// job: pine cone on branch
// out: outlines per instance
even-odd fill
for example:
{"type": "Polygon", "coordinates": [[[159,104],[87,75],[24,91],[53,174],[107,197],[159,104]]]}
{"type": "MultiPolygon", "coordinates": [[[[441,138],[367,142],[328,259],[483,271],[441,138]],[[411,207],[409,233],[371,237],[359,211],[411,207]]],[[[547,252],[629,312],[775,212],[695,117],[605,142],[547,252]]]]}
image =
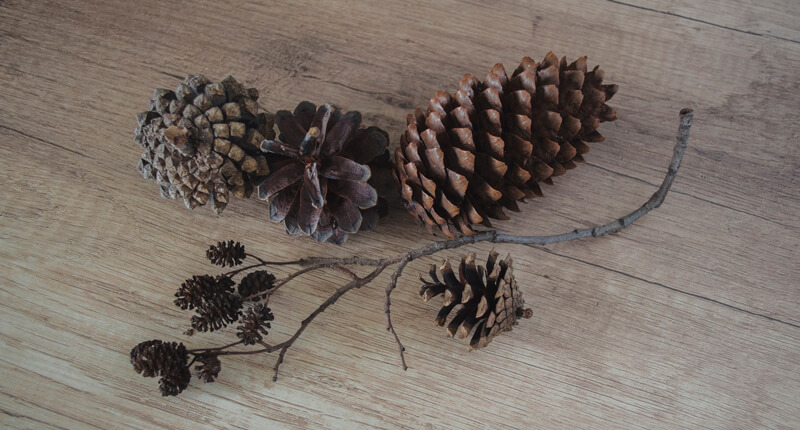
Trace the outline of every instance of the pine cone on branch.
{"type": "Polygon", "coordinates": [[[195,370],[198,377],[202,380],[207,383],[213,382],[218,376],[221,369],[221,363],[217,355],[213,354],[200,354],[196,358],[199,365],[195,366],[195,370]]]}
{"type": "Polygon", "coordinates": [[[184,282],[175,294],[175,305],[183,309],[194,309],[203,305],[206,300],[220,295],[233,293],[234,289],[232,288],[235,284],[230,277],[225,276],[216,278],[209,275],[196,275],[189,279],[185,280],[184,282]]]}
{"type": "Polygon", "coordinates": [[[175,91],[157,88],[150,102],[150,110],[137,115],[138,126],[135,131],[135,141],[144,148],[138,167],[144,178],[154,180],[160,185],[162,196],[166,198],[181,198],[189,209],[209,203],[218,215],[228,204],[230,197],[248,197],[252,191],[254,181],[259,181],[269,173],[267,157],[258,150],[261,140],[274,138],[273,118],[258,111],[258,92],[253,88],[246,88],[230,76],[216,84],[202,75],[187,76],[175,91]]]}
{"type": "Polygon", "coordinates": [[[224,327],[238,320],[241,314],[241,310],[243,306],[241,298],[235,293],[226,292],[212,297],[205,298],[201,304],[197,306],[196,315],[192,316],[191,323],[193,329],[203,332],[214,331],[224,327]]]}
{"type": "Polygon", "coordinates": [[[483,81],[469,74],[464,75],[454,96],[445,91],[436,92],[425,111],[418,109],[407,117],[407,126],[395,155],[394,176],[406,209],[414,215],[432,232],[436,227],[449,237],[454,237],[453,227],[463,234],[471,235],[476,224],[491,226],[489,219],[509,219],[504,209],[519,211],[518,201],[543,195],[539,182],[552,183],[551,177],[560,175],[575,167],[589,149],[588,142],[600,142],[605,139],[597,130],[601,122],[616,120],[616,111],[605,103],[617,92],[617,85],[603,85],[604,72],[597,67],[588,72],[586,56],[568,64],[565,57],[560,60],[550,51],[540,64],[526,56],[510,77],[501,64],[496,64],[483,81]]]}
{"type": "Polygon", "coordinates": [[[456,307],[460,308],[447,326],[447,333],[451,337],[457,334],[462,339],[475,329],[470,342],[470,350],[486,347],[495,336],[512,329],[517,323],[518,318],[531,318],[532,311],[524,307],[524,301],[512,272],[512,261],[510,257],[497,261],[498,253],[491,251],[485,267],[475,265],[475,253],[470,253],[461,260],[457,277],[447,259],[438,269],[441,279],[437,274],[437,268],[434,264],[429,271],[430,281],[421,278],[424,284],[420,290],[420,295],[426,301],[443,293],[443,305],[436,317],[436,323],[440,326],[444,326],[447,318],[456,307]]]}
{"type": "Polygon", "coordinates": [[[208,249],[206,255],[211,263],[223,267],[227,266],[232,267],[240,265],[246,257],[245,247],[239,242],[231,240],[225,242],[219,242],[208,249]]]}
{"type": "MultiPolygon", "coordinates": [[[[276,279],[274,275],[265,270],[258,270],[250,273],[243,277],[238,287],[239,295],[244,299],[255,294],[265,292],[272,288],[275,284],[276,279]]],[[[264,297],[258,297],[252,298],[252,301],[257,301],[264,297]]]]}
{"type": "Polygon", "coordinates": [[[183,391],[189,384],[191,377],[191,373],[187,364],[188,356],[187,350],[182,343],[172,342],[164,342],[160,340],[151,340],[140,343],[131,350],[130,359],[135,371],[146,377],[152,377],[161,376],[159,386],[163,396],[176,395],[183,391]]]}
{"type": "Polygon", "coordinates": [[[237,327],[237,336],[241,339],[244,345],[252,345],[262,340],[264,336],[268,334],[267,329],[271,328],[270,321],[274,321],[274,316],[269,308],[263,304],[259,303],[247,311],[241,320],[242,324],[237,327]]]}
{"type": "Polygon", "coordinates": [[[310,235],[320,242],[344,243],[352,232],[372,229],[387,206],[374,186],[375,170],[388,166],[388,135],[376,126],[360,130],[361,116],[357,111],[344,114],[326,104],[317,107],[309,102],[301,102],[293,112],[278,111],[275,119],[281,134],[278,140],[265,139],[261,146],[262,151],[283,157],[272,165],[274,171],[258,187],[259,198],[270,200],[269,216],[271,220],[284,223],[289,235],[310,235]]]}

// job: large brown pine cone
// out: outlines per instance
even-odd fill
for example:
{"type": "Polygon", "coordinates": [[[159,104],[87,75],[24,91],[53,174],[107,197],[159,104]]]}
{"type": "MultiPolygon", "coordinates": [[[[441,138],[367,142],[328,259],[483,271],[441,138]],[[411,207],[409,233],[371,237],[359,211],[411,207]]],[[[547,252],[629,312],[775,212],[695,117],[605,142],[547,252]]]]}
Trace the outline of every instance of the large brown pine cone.
{"type": "Polygon", "coordinates": [[[601,122],[617,120],[615,110],[605,104],[617,91],[617,85],[603,85],[604,72],[597,67],[587,72],[586,56],[568,64],[565,57],[560,60],[551,51],[540,64],[526,56],[510,77],[501,64],[496,64],[482,82],[472,75],[464,75],[455,94],[439,90],[430,101],[427,110],[418,109],[408,116],[408,124],[395,155],[394,175],[406,208],[432,232],[438,226],[446,236],[453,236],[452,226],[464,234],[472,234],[476,223],[490,226],[488,218],[509,219],[503,209],[518,211],[517,201],[542,195],[539,182],[552,183],[551,176],[558,176],[575,167],[589,149],[587,142],[600,142],[605,138],[596,130],[601,122]]]}
{"type": "Polygon", "coordinates": [[[212,82],[202,75],[189,76],[175,90],[157,89],[150,103],[150,110],[137,115],[138,125],[135,131],[135,141],[144,148],[138,168],[145,178],[155,180],[161,187],[161,195],[166,198],[181,198],[189,209],[209,203],[218,214],[223,211],[232,195],[236,197],[248,197],[252,191],[253,183],[269,173],[267,158],[259,150],[260,141],[274,137],[273,120],[268,114],[258,112],[258,92],[253,88],[247,89],[230,76],[218,83],[212,82]]]}
{"type": "Polygon", "coordinates": [[[524,301],[512,272],[512,261],[510,257],[504,260],[497,261],[498,254],[492,250],[488,257],[486,267],[476,266],[474,253],[470,253],[460,262],[458,278],[447,260],[438,268],[442,280],[437,275],[437,267],[432,265],[429,273],[431,281],[420,278],[424,283],[419,292],[425,302],[440,294],[444,294],[443,305],[436,318],[436,323],[442,327],[452,310],[460,305],[460,308],[447,326],[448,335],[452,337],[457,333],[459,338],[465,338],[474,328],[475,332],[470,341],[470,349],[484,348],[494,337],[506,331],[510,331],[517,322],[518,318],[530,318],[532,314],[531,310],[524,307],[524,301]]]}
{"type": "Polygon", "coordinates": [[[295,236],[305,234],[313,237],[320,242],[344,243],[350,233],[373,228],[387,206],[375,188],[376,170],[383,168],[388,169],[388,135],[376,126],[360,130],[361,114],[354,111],[343,114],[326,104],[317,107],[310,102],[301,102],[293,113],[285,110],[276,113],[276,121],[281,134],[278,140],[265,140],[260,147],[265,152],[283,157],[271,164],[273,171],[258,187],[259,198],[270,200],[269,218],[277,222],[283,221],[289,234],[295,236]]]}

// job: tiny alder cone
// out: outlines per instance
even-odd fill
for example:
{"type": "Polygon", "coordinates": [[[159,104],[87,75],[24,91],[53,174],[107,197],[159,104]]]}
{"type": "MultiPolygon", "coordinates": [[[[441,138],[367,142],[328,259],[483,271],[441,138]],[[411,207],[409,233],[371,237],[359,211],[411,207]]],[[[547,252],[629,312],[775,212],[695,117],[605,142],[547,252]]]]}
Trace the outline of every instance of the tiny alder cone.
{"type": "Polygon", "coordinates": [[[157,89],[150,102],[150,109],[137,115],[138,126],[135,130],[135,141],[144,149],[137,168],[146,179],[154,180],[160,185],[162,197],[182,200],[189,210],[208,203],[218,215],[225,209],[231,197],[248,197],[252,192],[254,183],[269,174],[268,158],[258,150],[260,141],[274,137],[274,119],[258,110],[258,92],[253,88],[246,88],[230,76],[219,82],[212,82],[201,74],[187,77],[175,90],[157,89]]]}
{"type": "Polygon", "coordinates": [[[435,228],[450,238],[456,233],[471,235],[477,223],[491,228],[490,219],[510,219],[504,210],[519,211],[518,202],[543,195],[539,182],[552,183],[551,177],[561,175],[575,167],[589,149],[588,142],[600,142],[605,139],[597,130],[601,122],[616,120],[616,111],[605,103],[617,92],[617,85],[603,85],[604,72],[597,67],[588,71],[586,56],[568,64],[565,57],[560,60],[550,51],[540,64],[526,56],[513,73],[508,75],[502,64],[496,64],[482,81],[469,74],[463,76],[454,95],[444,91],[436,92],[425,111],[418,109],[407,117],[407,127],[396,150],[393,173],[406,209],[434,233],[435,228]]]}
{"type": "MultiPolygon", "coordinates": [[[[240,282],[238,289],[239,295],[244,299],[257,294],[266,292],[274,287],[276,278],[273,274],[265,270],[259,270],[247,274],[240,282]]],[[[263,298],[263,296],[256,296],[251,299],[253,301],[257,301],[263,298]]]]}
{"type": "Polygon", "coordinates": [[[443,305],[436,317],[436,323],[440,326],[444,326],[448,317],[456,307],[460,307],[447,326],[447,335],[465,338],[474,328],[474,333],[470,342],[470,349],[478,349],[487,346],[494,337],[513,328],[519,318],[530,318],[533,312],[524,306],[522,294],[513,275],[511,257],[498,261],[498,253],[491,251],[485,267],[476,265],[474,252],[461,259],[457,277],[447,259],[440,267],[432,266],[429,272],[430,280],[421,279],[424,283],[420,290],[421,297],[426,301],[443,294],[443,305]]]}
{"type": "Polygon", "coordinates": [[[221,362],[216,354],[201,354],[196,357],[196,361],[201,364],[195,366],[195,370],[197,377],[207,383],[214,382],[221,370],[221,362]]]}
{"type": "Polygon", "coordinates": [[[243,345],[253,345],[262,340],[268,333],[267,329],[271,328],[270,321],[274,321],[274,316],[269,308],[260,302],[248,310],[241,319],[242,324],[237,327],[237,335],[242,341],[243,345]]]}
{"type": "Polygon", "coordinates": [[[318,107],[308,102],[301,102],[293,112],[283,111],[276,112],[276,120],[280,133],[279,140],[263,140],[261,150],[280,158],[270,164],[273,171],[257,188],[260,199],[269,199],[269,216],[271,220],[284,223],[287,233],[293,236],[308,235],[320,242],[344,243],[352,232],[372,229],[386,209],[386,203],[382,196],[382,170],[389,171],[388,135],[378,127],[360,128],[361,114],[354,111],[343,114],[326,103],[318,107]]]}
{"type": "Polygon", "coordinates": [[[161,376],[159,383],[160,390],[163,396],[175,396],[184,390],[190,382],[191,374],[188,363],[188,352],[182,343],[172,342],[164,342],[160,340],[151,340],[140,343],[130,351],[130,360],[136,372],[146,377],[152,377],[161,376]]]}
{"type": "Polygon", "coordinates": [[[210,246],[206,253],[207,257],[212,264],[218,265],[224,267],[232,267],[240,265],[246,257],[245,247],[239,242],[231,240],[225,242],[219,242],[215,245],[210,246]]]}
{"type": "Polygon", "coordinates": [[[214,297],[224,294],[229,294],[234,291],[233,287],[235,284],[230,277],[213,277],[209,275],[196,275],[191,278],[184,281],[175,294],[175,305],[182,309],[193,309],[201,307],[208,300],[214,297]]]}

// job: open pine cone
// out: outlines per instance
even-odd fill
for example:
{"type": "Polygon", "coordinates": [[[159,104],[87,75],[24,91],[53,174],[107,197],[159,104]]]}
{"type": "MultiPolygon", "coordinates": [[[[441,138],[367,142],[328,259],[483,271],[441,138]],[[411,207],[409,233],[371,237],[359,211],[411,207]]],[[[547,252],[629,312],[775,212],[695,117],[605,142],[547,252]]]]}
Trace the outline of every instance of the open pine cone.
{"type": "Polygon", "coordinates": [[[247,197],[252,191],[254,182],[269,173],[267,158],[259,150],[260,141],[274,137],[273,119],[264,113],[258,113],[258,92],[253,88],[247,89],[231,76],[216,84],[202,75],[187,77],[175,90],[157,89],[150,103],[150,110],[137,115],[138,125],[135,131],[135,141],[144,148],[138,168],[145,178],[155,180],[161,187],[161,195],[166,198],[181,198],[189,209],[209,203],[219,215],[228,204],[230,196],[247,197]]]}
{"type": "Polygon", "coordinates": [[[461,259],[458,278],[454,273],[449,261],[445,260],[438,270],[441,275],[441,281],[437,273],[437,265],[432,265],[429,273],[431,281],[420,278],[424,283],[420,290],[421,297],[426,301],[441,294],[444,294],[443,305],[436,317],[436,323],[443,327],[448,316],[457,306],[462,305],[447,326],[447,334],[452,337],[457,333],[459,338],[465,338],[474,328],[475,332],[470,341],[470,350],[486,347],[494,337],[506,331],[510,331],[517,322],[518,318],[531,318],[532,311],[524,307],[524,301],[512,272],[512,261],[510,257],[497,261],[498,254],[492,250],[488,257],[486,267],[476,266],[474,252],[461,259]]]}
{"type": "Polygon", "coordinates": [[[463,234],[474,234],[473,226],[480,223],[490,227],[489,218],[508,219],[503,209],[518,211],[517,201],[543,195],[538,182],[552,183],[551,176],[558,176],[575,167],[589,149],[587,142],[600,142],[605,138],[596,130],[601,122],[616,120],[616,111],[605,103],[617,92],[617,85],[603,85],[604,72],[597,67],[587,72],[586,56],[569,63],[549,52],[540,64],[526,56],[510,77],[501,64],[496,64],[482,82],[472,75],[464,75],[454,96],[445,91],[436,92],[424,113],[420,108],[408,116],[408,124],[395,155],[394,175],[407,210],[414,215],[433,233],[433,227],[438,227],[446,236],[453,237],[452,225],[463,234]]]}
{"type": "Polygon", "coordinates": [[[344,243],[350,233],[372,229],[387,205],[374,186],[375,169],[388,168],[388,135],[376,126],[360,130],[361,116],[359,112],[349,112],[343,115],[337,110],[326,104],[317,107],[310,102],[301,102],[293,112],[279,111],[276,115],[276,121],[281,134],[278,140],[264,140],[260,148],[265,152],[283,157],[271,164],[273,171],[258,187],[259,198],[270,200],[269,218],[277,222],[283,221],[289,235],[310,235],[320,242],[344,243]]]}

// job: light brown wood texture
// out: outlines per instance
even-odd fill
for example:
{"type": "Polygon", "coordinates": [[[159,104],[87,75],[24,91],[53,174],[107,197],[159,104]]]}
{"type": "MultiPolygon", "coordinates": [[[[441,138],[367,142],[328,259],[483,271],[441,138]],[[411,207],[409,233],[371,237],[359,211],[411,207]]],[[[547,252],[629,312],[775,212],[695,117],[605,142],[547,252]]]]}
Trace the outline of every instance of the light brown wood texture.
{"type": "MultiPolygon", "coordinates": [[[[800,428],[800,144],[800,10],[796,1],[623,1],[385,2],[373,1],[217,2],[0,0],[0,7],[0,319],[0,426],[7,428],[716,428],[800,428]],[[366,123],[386,128],[396,146],[408,111],[425,104],[436,89],[454,89],[462,73],[485,74],[498,61],[513,69],[524,54],[540,59],[550,49],[571,59],[587,54],[621,90],[613,101],[620,120],[600,127],[608,141],[594,145],[585,163],[544,189],[546,197],[527,203],[513,221],[497,224],[504,232],[549,234],[604,223],[644,203],[660,181],[671,154],[680,107],[695,108],[691,146],[666,204],[617,235],[545,247],[497,246],[500,254],[513,253],[518,281],[535,316],[477,353],[432,324],[438,306],[420,301],[416,274],[444,257],[458,257],[466,248],[411,262],[393,297],[395,325],[407,348],[408,371],[402,372],[393,339],[385,330],[383,298],[388,272],[368,287],[352,291],[319,317],[289,352],[277,382],[270,381],[275,355],[225,357],[218,383],[196,382],[178,398],[160,398],[156,381],[135,374],[127,358],[131,346],[148,339],[181,340],[191,347],[226,343],[233,331],[185,337],[188,315],[171,305],[174,289],[188,276],[215,270],[202,258],[207,245],[222,239],[241,239],[252,252],[277,259],[358,254],[383,257],[433,240],[399,207],[372,232],[355,235],[343,248],[287,237],[281,226],[268,222],[265,202],[235,200],[220,218],[206,207],[189,212],[179,203],[159,198],[156,184],[142,180],[135,168],[140,151],[133,141],[136,113],[145,109],[154,87],[173,88],[185,74],[198,72],[218,80],[229,74],[261,91],[261,104],[272,112],[306,99],[362,111],[366,123]]],[[[303,276],[272,299],[276,318],[269,340],[284,340],[346,277],[337,271],[303,276]]],[[[471,247],[484,259],[491,245],[471,247]]]]}

